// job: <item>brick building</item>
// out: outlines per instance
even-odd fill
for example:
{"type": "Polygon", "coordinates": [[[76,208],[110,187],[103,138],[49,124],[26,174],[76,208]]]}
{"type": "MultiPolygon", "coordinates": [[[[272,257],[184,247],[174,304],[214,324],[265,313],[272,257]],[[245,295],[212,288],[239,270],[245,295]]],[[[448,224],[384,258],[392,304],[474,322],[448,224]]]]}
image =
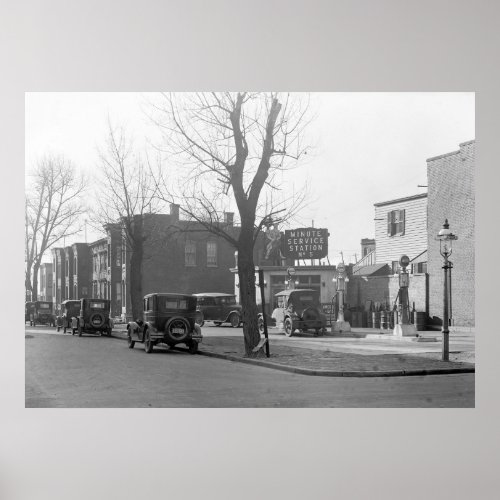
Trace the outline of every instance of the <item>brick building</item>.
{"type": "MultiPolygon", "coordinates": [[[[234,285],[233,276],[229,269],[234,266],[234,247],[224,239],[206,231],[200,224],[179,219],[179,205],[171,204],[170,214],[149,214],[142,219],[142,230],[145,238],[142,271],[142,291],[144,295],[155,292],[199,293],[209,291],[227,293],[233,293],[234,285]]],[[[122,246],[122,257],[121,296],[127,298],[122,307],[122,314],[129,315],[131,311],[130,296],[128,292],[130,285],[130,251],[124,240],[122,246]]],[[[233,213],[226,212],[222,224],[227,232],[237,237],[240,227],[233,225],[233,213]]],[[[254,257],[258,260],[263,251],[263,246],[257,242],[254,257]]]]}
{"type": "Polygon", "coordinates": [[[62,302],[67,298],[65,294],[65,284],[66,280],[65,271],[65,254],[64,249],[59,247],[52,249],[51,254],[52,252],[53,263],[52,267],[53,271],[53,294],[54,310],[57,310],[62,302]]]}
{"type": "Polygon", "coordinates": [[[39,288],[38,299],[42,301],[53,301],[53,269],[52,271],[53,263],[42,263],[39,270],[39,281],[38,279],[39,288]]]}
{"type": "Polygon", "coordinates": [[[443,262],[436,237],[446,218],[449,222],[451,231],[460,238],[454,243],[451,260],[454,264],[450,295],[452,326],[471,327],[475,325],[474,300],[475,263],[474,257],[475,241],[474,215],[475,211],[474,178],[475,152],[475,140],[460,143],[460,150],[427,159],[428,193],[375,204],[375,235],[376,249],[367,253],[353,266],[353,275],[348,287],[347,300],[351,305],[361,307],[367,301],[393,305],[397,293],[398,285],[397,271],[399,258],[403,253],[411,257],[409,294],[410,304],[417,311],[426,312],[429,324],[440,325],[442,321],[443,305],[443,262]]]}
{"type": "Polygon", "coordinates": [[[65,299],[72,299],[74,290],[73,286],[74,276],[74,259],[73,250],[70,246],[64,248],[64,265],[65,269],[64,274],[65,274],[64,285],[64,290],[63,295],[65,299]]]}
{"type": "Polygon", "coordinates": [[[84,243],[76,243],[71,246],[73,258],[73,292],[70,299],[87,298],[91,296],[91,283],[90,279],[91,273],[91,268],[90,249],[88,244],[84,243]]]}
{"type": "Polygon", "coordinates": [[[436,324],[441,324],[443,311],[443,260],[439,251],[439,242],[436,237],[445,220],[448,219],[451,231],[459,238],[453,244],[453,252],[450,260],[453,262],[451,290],[451,310],[452,325],[470,327],[475,326],[475,183],[474,179],[475,161],[475,140],[459,144],[459,150],[427,159],[428,193],[428,232],[427,236],[429,285],[429,314],[436,324]]]}

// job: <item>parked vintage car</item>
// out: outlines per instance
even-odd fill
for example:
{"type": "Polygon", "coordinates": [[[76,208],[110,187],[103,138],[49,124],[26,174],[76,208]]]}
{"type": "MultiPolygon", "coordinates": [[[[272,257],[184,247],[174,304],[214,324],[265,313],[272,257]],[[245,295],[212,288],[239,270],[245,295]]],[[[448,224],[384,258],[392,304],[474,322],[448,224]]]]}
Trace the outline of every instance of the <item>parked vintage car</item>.
{"type": "Polygon", "coordinates": [[[80,337],[83,333],[105,333],[109,336],[111,336],[113,325],[112,319],[110,317],[110,300],[93,298],[89,299],[80,299],[80,311],[76,328],[72,328],[74,334],[76,329],[80,337]]]}
{"type": "Polygon", "coordinates": [[[29,321],[31,326],[41,325],[56,326],[56,321],[55,316],[53,313],[53,303],[48,301],[35,301],[33,302],[27,302],[25,306],[25,322],[29,321]]]}
{"type": "MultiPolygon", "coordinates": [[[[277,326],[283,325],[284,332],[286,336],[292,336],[295,331],[298,330],[305,332],[312,329],[318,335],[326,332],[326,317],[322,310],[319,297],[319,291],[311,289],[294,289],[282,291],[276,294],[278,301],[278,307],[273,310],[272,317],[277,326]]],[[[263,321],[261,313],[258,320],[259,326],[259,330],[263,332],[263,321]]]]}
{"type": "Polygon", "coordinates": [[[151,353],[154,346],[161,343],[172,347],[183,342],[188,348],[190,353],[195,354],[198,349],[198,345],[202,340],[201,328],[195,323],[197,298],[192,295],[173,293],[153,293],[145,296],[143,302],[143,319],[127,323],[128,347],[133,348],[136,342],[144,343],[145,353],[151,353]]]}
{"type": "Polygon", "coordinates": [[[62,302],[61,307],[62,314],[61,315],[61,324],[58,324],[57,331],[60,331],[61,326],[63,328],[63,332],[66,333],[67,329],[71,329],[73,334],[75,334],[77,329],[73,328],[72,322],[72,318],[77,318],[80,316],[81,304],[81,300],[66,300],[62,302]]]}
{"type": "Polygon", "coordinates": [[[240,326],[242,319],[241,306],[236,303],[235,295],[224,293],[198,293],[193,295],[197,298],[197,312],[196,321],[201,327],[207,321],[211,321],[218,326],[224,323],[230,323],[233,328],[240,326]]]}

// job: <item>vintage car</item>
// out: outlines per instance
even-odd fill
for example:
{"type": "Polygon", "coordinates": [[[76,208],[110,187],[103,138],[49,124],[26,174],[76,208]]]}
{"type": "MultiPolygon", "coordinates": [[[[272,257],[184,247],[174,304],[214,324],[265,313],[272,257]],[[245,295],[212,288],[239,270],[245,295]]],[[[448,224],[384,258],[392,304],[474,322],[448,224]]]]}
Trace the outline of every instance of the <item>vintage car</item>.
{"type": "MultiPolygon", "coordinates": [[[[326,317],[322,310],[319,298],[319,291],[311,289],[294,289],[282,291],[276,294],[278,301],[278,307],[273,310],[272,317],[278,327],[282,325],[285,335],[291,337],[296,330],[304,331],[313,330],[318,335],[326,332],[326,317]]],[[[259,330],[263,331],[263,321],[261,313],[258,318],[259,330]]]]}
{"type": "Polygon", "coordinates": [[[53,313],[53,303],[48,301],[35,301],[26,303],[25,308],[25,321],[29,321],[31,326],[36,326],[37,324],[41,324],[51,326],[56,326],[56,319],[53,313]]]}
{"type": "Polygon", "coordinates": [[[128,347],[133,348],[136,342],[143,342],[146,353],[151,353],[156,344],[165,344],[171,347],[181,343],[187,346],[190,353],[195,354],[198,349],[198,345],[202,340],[201,328],[195,323],[197,298],[192,295],[173,293],[153,293],[145,296],[143,302],[143,319],[127,323],[128,347]]]}
{"type": "Polygon", "coordinates": [[[80,310],[76,328],[72,328],[74,334],[76,329],[81,337],[83,333],[97,333],[102,334],[103,332],[110,336],[112,332],[113,323],[110,317],[110,300],[94,298],[87,299],[80,299],[80,310]]]}
{"type": "Polygon", "coordinates": [[[77,318],[80,316],[81,304],[81,300],[66,300],[62,302],[61,307],[62,314],[61,315],[61,324],[58,323],[57,327],[57,331],[60,331],[61,326],[63,328],[63,332],[66,333],[67,329],[71,329],[73,334],[76,333],[75,328],[72,328],[72,318],[77,318]]]}
{"type": "Polygon", "coordinates": [[[224,293],[198,293],[193,295],[197,298],[197,312],[196,321],[201,327],[207,321],[211,321],[218,326],[224,323],[230,323],[233,328],[240,326],[242,319],[241,306],[236,303],[235,295],[224,293]]]}

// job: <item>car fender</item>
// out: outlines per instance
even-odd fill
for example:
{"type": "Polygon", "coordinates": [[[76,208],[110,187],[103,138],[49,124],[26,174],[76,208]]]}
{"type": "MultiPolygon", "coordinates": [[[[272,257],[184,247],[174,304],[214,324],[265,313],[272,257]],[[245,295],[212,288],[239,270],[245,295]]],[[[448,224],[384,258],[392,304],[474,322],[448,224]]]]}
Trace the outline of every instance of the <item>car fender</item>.
{"type": "Polygon", "coordinates": [[[231,314],[236,313],[240,317],[240,321],[242,317],[241,310],[237,309],[233,309],[235,310],[232,310],[227,314],[225,319],[224,322],[229,322],[229,317],[230,319],[231,314]]]}
{"type": "Polygon", "coordinates": [[[157,328],[150,322],[145,322],[143,326],[142,331],[143,335],[142,336],[142,341],[144,341],[144,333],[147,331],[145,330],[149,330],[150,333],[154,335],[159,333],[161,334],[157,328]]]}

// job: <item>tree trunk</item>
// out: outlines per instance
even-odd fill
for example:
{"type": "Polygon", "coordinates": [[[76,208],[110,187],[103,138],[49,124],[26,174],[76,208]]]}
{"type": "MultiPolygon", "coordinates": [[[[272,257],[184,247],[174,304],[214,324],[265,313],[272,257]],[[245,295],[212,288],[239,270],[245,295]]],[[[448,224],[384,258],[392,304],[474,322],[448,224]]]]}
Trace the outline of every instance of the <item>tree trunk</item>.
{"type": "Polygon", "coordinates": [[[142,236],[133,243],[130,262],[130,293],[132,312],[132,319],[142,319],[143,312],[142,303],[143,299],[142,286],[142,271],[143,249],[142,236]]]}
{"type": "Polygon", "coordinates": [[[247,357],[255,357],[259,354],[254,353],[253,349],[259,342],[260,336],[257,319],[258,311],[256,303],[255,268],[253,257],[253,233],[245,234],[243,228],[238,243],[238,270],[240,290],[240,298],[242,307],[245,353],[247,357]]]}
{"type": "Polygon", "coordinates": [[[32,294],[32,301],[37,301],[38,299],[38,273],[40,265],[40,263],[38,262],[34,262],[33,267],[33,271],[32,286],[31,290],[32,294]]]}
{"type": "Polygon", "coordinates": [[[27,263],[27,267],[25,277],[25,293],[26,299],[28,296],[28,292],[30,296],[31,298],[33,294],[32,291],[32,282],[31,277],[32,265],[27,263]]]}

